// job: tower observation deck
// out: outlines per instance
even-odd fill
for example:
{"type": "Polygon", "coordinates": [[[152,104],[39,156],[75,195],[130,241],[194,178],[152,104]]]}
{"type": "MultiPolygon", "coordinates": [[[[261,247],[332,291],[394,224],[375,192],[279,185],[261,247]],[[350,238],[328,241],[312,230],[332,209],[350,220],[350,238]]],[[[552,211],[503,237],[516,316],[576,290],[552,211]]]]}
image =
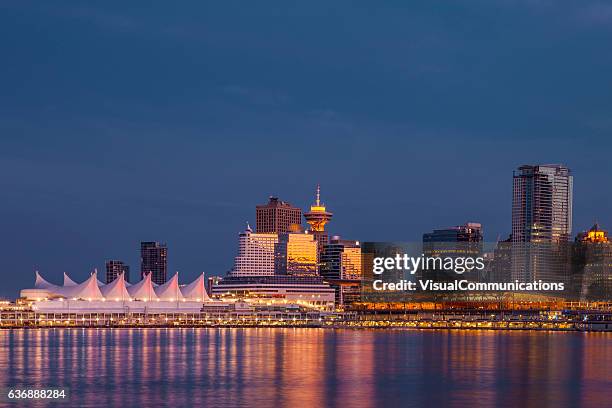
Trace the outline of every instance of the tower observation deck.
{"type": "Polygon", "coordinates": [[[319,244],[325,243],[327,240],[327,235],[325,231],[325,225],[330,221],[333,216],[333,213],[329,212],[321,201],[320,198],[320,185],[317,185],[316,196],[316,202],[311,206],[309,211],[304,214],[306,221],[310,226],[311,230],[319,244]]]}

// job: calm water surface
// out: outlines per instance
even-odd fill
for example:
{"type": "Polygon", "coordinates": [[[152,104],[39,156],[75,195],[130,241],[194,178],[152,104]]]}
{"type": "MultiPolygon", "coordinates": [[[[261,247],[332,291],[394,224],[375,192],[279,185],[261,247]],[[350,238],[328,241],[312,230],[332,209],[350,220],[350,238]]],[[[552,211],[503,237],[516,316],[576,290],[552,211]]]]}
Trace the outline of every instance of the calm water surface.
{"type": "MultiPolygon", "coordinates": [[[[286,406],[290,407],[333,406],[369,407],[374,406],[464,406],[603,407],[612,405],[612,334],[591,333],[472,331],[274,329],[35,329],[0,331],[0,388],[4,394],[11,387],[64,387],[69,389],[69,400],[55,405],[94,407],[112,406],[131,407],[170,405],[174,407],[191,406],[286,406]]],[[[3,397],[0,404],[14,406],[19,404],[9,403],[3,397]]]]}

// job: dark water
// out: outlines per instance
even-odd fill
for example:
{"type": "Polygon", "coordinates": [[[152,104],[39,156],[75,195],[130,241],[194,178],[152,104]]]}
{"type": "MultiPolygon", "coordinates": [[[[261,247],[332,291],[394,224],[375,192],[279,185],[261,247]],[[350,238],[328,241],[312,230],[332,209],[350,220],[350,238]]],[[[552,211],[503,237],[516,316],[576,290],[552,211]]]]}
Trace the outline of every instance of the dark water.
{"type": "MultiPolygon", "coordinates": [[[[5,395],[10,387],[64,387],[69,389],[69,399],[56,406],[121,407],[142,406],[286,406],[290,407],[333,406],[367,407],[372,406],[464,406],[603,407],[612,405],[612,334],[547,332],[330,330],[314,329],[54,329],[0,331],[0,388],[5,395]]],[[[12,406],[3,395],[1,404],[12,406]]]]}

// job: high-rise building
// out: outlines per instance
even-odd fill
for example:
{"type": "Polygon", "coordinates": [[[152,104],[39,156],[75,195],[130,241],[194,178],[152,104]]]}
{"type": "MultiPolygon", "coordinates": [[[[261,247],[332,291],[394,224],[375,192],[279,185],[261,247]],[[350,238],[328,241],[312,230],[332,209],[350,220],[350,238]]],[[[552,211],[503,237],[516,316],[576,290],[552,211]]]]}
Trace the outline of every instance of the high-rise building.
{"type": "Polygon", "coordinates": [[[248,224],[246,230],[239,234],[239,243],[238,254],[235,258],[234,266],[228,275],[237,277],[248,276],[271,276],[275,274],[275,255],[276,245],[279,240],[279,235],[275,233],[254,233],[248,224]]]}
{"type": "MultiPolygon", "coordinates": [[[[483,252],[483,233],[481,223],[469,222],[465,224],[442,229],[434,229],[433,232],[423,234],[423,252],[425,256],[430,257],[454,258],[463,257],[470,257],[474,258],[482,256],[483,252]]],[[[457,273],[443,270],[433,269],[418,272],[420,277],[426,276],[438,280],[453,280],[457,278],[457,273]]],[[[481,280],[477,271],[464,272],[463,278],[473,280],[481,280]]]]}
{"type": "Polygon", "coordinates": [[[513,242],[567,242],[571,236],[572,226],[572,211],[573,177],[569,169],[563,165],[551,164],[549,165],[526,165],[520,166],[513,176],[512,232],[513,242]]]}
{"type": "Polygon", "coordinates": [[[509,282],[511,278],[512,250],[512,236],[509,236],[506,240],[498,241],[494,251],[490,279],[493,282],[509,282]]]}
{"type": "Polygon", "coordinates": [[[280,200],[276,197],[271,196],[268,203],[264,205],[256,205],[256,233],[285,233],[294,231],[301,227],[302,219],[302,209],[293,206],[287,202],[280,200]]]}
{"type": "Polygon", "coordinates": [[[144,278],[146,274],[152,273],[151,274],[152,281],[156,284],[160,285],[165,283],[167,279],[167,246],[158,242],[141,242],[141,278],[144,278]]]}
{"type": "Polygon", "coordinates": [[[360,300],[361,289],[361,283],[363,276],[361,243],[359,241],[343,240],[338,236],[334,236],[328,242],[323,245],[323,251],[321,255],[320,268],[320,273],[324,280],[330,284],[336,291],[336,303],[341,304],[346,304],[360,300]]]}
{"type": "Polygon", "coordinates": [[[564,257],[566,246],[572,232],[572,211],[573,177],[566,166],[555,164],[544,165],[522,165],[514,172],[513,179],[512,228],[512,278],[524,281],[540,280],[551,281],[563,280],[566,276],[565,268],[567,261],[564,257]]]}
{"type": "Polygon", "coordinates": [[[279,234],[279,237],[275,252],[275,275],[313,276],[318,274],[318,265],[317,242],[312,234],[306,233],[287,233],[283,234],[279,234]]]}
{"type": "Polygon", "coordinates": [[[579,233],[576,237],[573,249],[572,269],[571,282],[572,294],[580,300],[593,301],[609,301],[612,296],[612,242],[609,241],[607,231],[601,229],[597,223],[590,230],[579,233]]]}
{"type": "Polygon", "coordinates": [[[107,260],[106,263],[106,284],[110,283],[116,279],[122,272],[124,275],[125,282],[129,282],[129,266],[123,262],[119,260],[107,260]]]}
{"type": "Polygon", "coordinates": [[[319,244],[319,252],[321,252],[324,244],[328,241],[328,236],[324,226],[330,221],[334,214],[328,211],[327,211],[325,206],[320,199],[320,186],[317,184],[316,197],[315,203],[311,206],[309,211],[304,214],[305,219],[310,226],[311,230],[319,244]]]}

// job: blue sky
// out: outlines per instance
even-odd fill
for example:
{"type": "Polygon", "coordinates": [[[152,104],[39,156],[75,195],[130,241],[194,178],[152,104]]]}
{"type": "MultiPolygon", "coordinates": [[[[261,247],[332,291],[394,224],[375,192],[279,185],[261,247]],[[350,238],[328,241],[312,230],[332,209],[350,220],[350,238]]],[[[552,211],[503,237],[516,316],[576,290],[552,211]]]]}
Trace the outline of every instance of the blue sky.
{"type": "Polygon", "coordinates": [[[82,280],[94,266],[103,271],[105,258],[125,259],[136,275],[140,240],[160,240],[168,243],[170,271],[179,270],[186,281],[199,273],[224,274],[231,266],[238,234],[248,220],[254,223],[254,206],[273,194],[304,208],[312,202],[315,185],[321,182],[323,199],[335,215],[329,226],[332,233],[359,240],[419,240],[424,231],[470,221],[482,221],[488,241],[509,233],[512,170],[522,163],[561,162],[571,167],[575,175],[574,232],[585,229],[596,220],[609,229],[612,224],[612,192],[610,188],[612,135],[612,3],[603,1],[479,0],[412,2],[183,2],[172,7],[166,2],[32,2],[0,1],[0,223],[3,260],[0,296],[14,297],[19,288],[31,285],[35,268],[58,282],[64,270],[82,280]]]}

